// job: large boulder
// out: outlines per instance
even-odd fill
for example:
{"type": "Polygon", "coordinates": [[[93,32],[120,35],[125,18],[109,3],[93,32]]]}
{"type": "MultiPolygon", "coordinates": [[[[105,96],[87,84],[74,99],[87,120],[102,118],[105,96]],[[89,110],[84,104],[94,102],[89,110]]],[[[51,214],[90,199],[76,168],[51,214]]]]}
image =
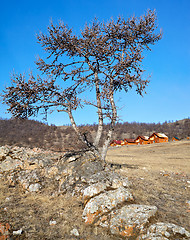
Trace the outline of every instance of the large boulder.
{"type": "Polygon", "coordinates": [[[119,205],[121,205],[126,202],[129,202],[134,200],[132,194],[126,188],[122,187],[119,188],[115,190],[106,191],[105,193],[101,193],[101,194],[89,200],[86,205],[83,212],[83,219],[84,219],[86,223],[91,224],[95,222],[98,218],[104,214],[108,213],[110,211],[115,208],[119,205]]]}

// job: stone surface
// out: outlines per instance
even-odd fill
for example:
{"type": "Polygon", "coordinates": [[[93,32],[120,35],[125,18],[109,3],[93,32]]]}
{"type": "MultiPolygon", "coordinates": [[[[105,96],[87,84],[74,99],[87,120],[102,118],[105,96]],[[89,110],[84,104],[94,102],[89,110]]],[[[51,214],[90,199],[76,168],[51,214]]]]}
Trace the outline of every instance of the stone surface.
{"type": "Polygon", "coordinates": [[[36,192],[40,190],[41,186],[39,183],[34,183],[36,184],[31,184],[29,187],[29,191],[32,192],[36,192]]]}
{"type": "Polygon", "coordinates": [[[10,239],[9,236],[10,225],[7,223],[6,224],[0,223],[0,240],[6,240],[10,239]]]}
{"type": "Polygon", "coordinates": [[[71,235],[78,236],[80,235],[77,229],[75,228],[70,231],[71,235]]]}
{"type": "Polygon", "coordinates": [[[127,201],[132,201],[134,200],[132,195],[128,190],[123,187],[121,187],[115,190],[108,191],[97,196],[89,200],[86,205],[83,212],[83,219],[84,219],[86,223],[91,224],[95,221],[102,215],[108,212],[127,201]]]}
{"type": "Polygon", "coordinates": [[[175,240],[184,239],[190,239],[190,233],[183,228],[174,224],[168,223],[158,223],[151,225],[148,229],[147,233],[139,237],[138,240],[143,240],[156,239],[154,240],[161,239],[170,239],[175,240]]]}
{"type": "Polygon", "coordinates": [[[13,159],[10,157],[6,157],[6,159],[5,160],[1,162],[0,167],[0,172],[4,172],[12,170],[14,170],[20,167],[20,169],[23,165],[23,162],[19,160],[13,159]]]}
{"type": "Polygon", "coordinates": [[[84,189],[83,193],[83,197],[85,202],[91,198],[99,194],[105,190],[111,185],[107,183],[108,184],[100,182],[98,183],[96,183],[91,185],[84,189]]]}
{"type": "Polygon", "coordinates": [[[118,234],[124,237],[134,237],[144,230],[145,225],[149,222],[149,219],[155,215],[157,211],[157,207],[153,206],[131,204],[123,207],[119,209],[117,209],[111,212],[109,216],[105,218],[105,217],[100,218],[99,222],[98,223],[100,226],[109,228],[112,233],[114,234],[118,234]]]}
{"type": "Polygon", "coordinates": [[[22,228],[21,229],[14,231],[13,230],[13,235],[21,235],[23,231],[22,228]]]}
{"type": "Polygon", "coordinates": [[[0,147],[0,162],[4,160],[5,160],[6,156],[8,156],[9,151],[10,153],[10,148],[5,146],[1,146],[3,147],[0,147]]]}

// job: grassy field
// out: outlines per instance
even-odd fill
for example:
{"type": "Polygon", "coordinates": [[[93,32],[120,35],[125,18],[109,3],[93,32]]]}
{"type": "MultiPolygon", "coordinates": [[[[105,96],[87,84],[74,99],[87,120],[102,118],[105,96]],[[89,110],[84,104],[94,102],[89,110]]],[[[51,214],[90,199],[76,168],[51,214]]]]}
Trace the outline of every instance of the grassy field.
{"type": "Polygon", "coordinates": [[[120,164],[125,166],[125,165],[132,168],[141,169],[145,168],[152,171],[161,171],[159,170],[167,171],[178,172],[187,174],[190,173],[190,141],[181,141],[177,142],[173,142],[156,144],[144,145],[129,146],[117,147],[110,148],[108,152],[106,161],[113,163],[120,164]]]}
{"type": "Polygon", "coordinates": [[[123,175],[128,177],[131,183],[131,187],[137,203],[156,205],[158,209],[157,221],[171,222],[183,226],[190,230],[190,210],[187,203],[190,199],[190,141],[181,141],[177,142],[173,142],[158,144],[132,146],[114,147],[109,149],[106,161],[111,163],[114,168],[123,175]]]}

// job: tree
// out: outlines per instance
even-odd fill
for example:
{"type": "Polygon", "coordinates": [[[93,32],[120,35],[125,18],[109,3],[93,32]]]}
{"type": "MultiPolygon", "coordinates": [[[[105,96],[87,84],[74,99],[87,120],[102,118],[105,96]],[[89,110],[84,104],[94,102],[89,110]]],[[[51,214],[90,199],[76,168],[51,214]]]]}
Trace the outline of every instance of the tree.
{"type": "Polygon", "coordinates": [[[72,125],[78,137],[83,143],[104,161],[117,118],[117,108],[114,100],[114,96],[116,92],[123,90],[127,91],[132,88],[135,87],[138,94],[142,96],[149,81],[143,77],[142,63],[144,50],[151,50],[149,46],[154,44],[161,39],[161,33],[154,33],[157,28],[155,11],[150,10],[140,18],[132,17],[126,20],[120,16],[116,21],[112,20],[106,23],[94,19],[91,25],[86,25],[79,36],[75,35],[72,30],[62,22],[55,26],[52,21],[46,34],[40,33],[37,37],[38,41],[47,54],[47,58],[45,60],[39,57],[36,63],[38,70],[47,77],[44,79],[38,75],[35,77],[31,72],[28,77],[22,74],[13,74],[12,79],[12,86],[6,88],[3,92],[3,102],[9,106],[8,110],[15,118],[27,118],[37,114],[41,109],[46,115],[52,107],[58,111],[63,111],[68,114],[72,125]],[[87,105],[92,105],[97,109],[98,121],[98,126],[96,136],[93,142],[89,141],[88,137],[86,133],[81,133],[77,125],[73,116],[73,112],[79,108],[87,105]],[[101,151],[100,150],[100,141],[103,130],[103,124],[106,117],[110,120],[109,130],[106,137],[101,151]],[[84,98],[84,92],[89,91],[95,92],[95,101],[91,101],[84,98]],[[61,80],[63,81],[61,87],[56,83],[61,80]]]}

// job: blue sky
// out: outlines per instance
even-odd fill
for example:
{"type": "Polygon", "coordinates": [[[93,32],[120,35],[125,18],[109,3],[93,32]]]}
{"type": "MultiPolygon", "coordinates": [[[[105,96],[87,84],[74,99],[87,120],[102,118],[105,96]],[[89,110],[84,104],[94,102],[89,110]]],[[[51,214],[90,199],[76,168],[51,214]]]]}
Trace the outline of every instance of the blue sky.
{"type": "MultiPolygon", "coordinates": [[[[147,9],[156,9],[159,28],[163,29],[163,39],[152,48],[152,52],[145,53],[144,66],[147,75],[151,75],[150,83],[147,89],[147,94],[142,98],[133,91],[126,94],[122,92],[116,99],[120,108],[119,115],[121,120],[130,122],[134,121],[139,122],[162,122],[172,120],[174,121],[190,117],[190,0],[98,0],[94,1],[88,0],[58,0],[50,1],[30,0],[26,1],[19,0],[15,1],[11,0],[8,1],[2,0],[0,11],[0,92],[6,86],[10,85],[10,75],[13,71],[21,73],[26,72],[31,69],[35,72],[35,66],[34,62],[37,56],[43,56],[43,51],[37,42],[36,35],[41,31],[45,33],[51,19],[56,23],[58,20],[62,20],[77,32],[87,23],[96,17],[101,21],[103,20],[107,21],[112,17],[115,19],[120,15],[126,18],[134,15],[139,16],[144,14],[147,9]]],[[[77,124],[95,123],[97,118],[95,113],[91,108],[76,112],[77,124]]],[[[59,125],[70,124],[67,116],[61,113],[55,113],[48,116],[48,123],[59,125]]],[[[6,106],[0,103],[0,117],[5,118],[10,118],[10,114],[5,114],[6,110],[6,106]]]]}

